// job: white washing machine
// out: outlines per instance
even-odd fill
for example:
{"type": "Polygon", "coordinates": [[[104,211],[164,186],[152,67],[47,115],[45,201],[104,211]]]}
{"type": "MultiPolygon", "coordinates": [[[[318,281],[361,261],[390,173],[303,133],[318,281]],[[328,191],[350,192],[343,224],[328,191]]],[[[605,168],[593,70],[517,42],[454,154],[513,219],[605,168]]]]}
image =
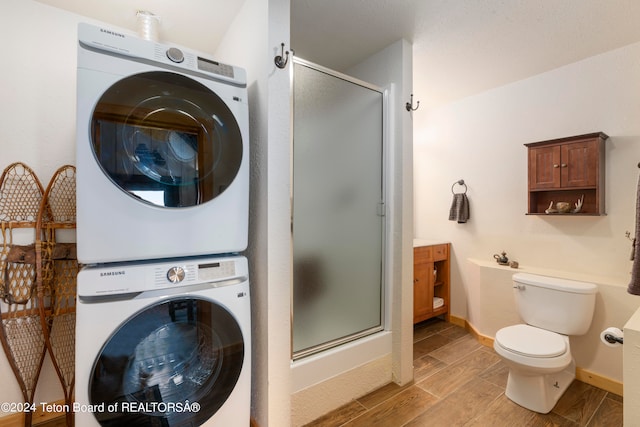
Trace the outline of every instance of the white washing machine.
{"type": "Polygon", "coordinates": [[[81,269],[78,276],[77,323],[76,334],[75,425],[81,426],[248,426],[250,422],[250,378],[251,358],[249,278],[246,257],[235,256],[215,258],[203,257],[160,262],[126,263],[81,269]]]}
{"type": "Polygon", "coordinates": [[[139,38],[130,34],[80,23],[78,30],[77,107],[77,243],[79,263],[88,264],[243,252],[247,245],[249,182],[249,134],[246,74],[243,69],[217,62],[198,53],[139,38]]]}

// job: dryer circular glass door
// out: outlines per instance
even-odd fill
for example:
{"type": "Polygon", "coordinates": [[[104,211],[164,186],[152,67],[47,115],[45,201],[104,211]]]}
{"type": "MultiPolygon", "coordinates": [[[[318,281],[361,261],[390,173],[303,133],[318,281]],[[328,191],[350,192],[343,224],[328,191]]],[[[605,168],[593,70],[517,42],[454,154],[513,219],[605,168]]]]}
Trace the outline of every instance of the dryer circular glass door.
{"type": "Polygon", "coordinates": [[[133,75],[118,81],[106,90],[96,104],[91,121],[91,145],[97,162],[107,177],[117,186],[135,199],[152,205],[169,208],[181,208],[199,205],[214,199],[232,183],[240,168],[243,150],[241,131],[231,110],[219,96],[206,86],[183,75],[161,71],[133,75]]]}
{"type": "Polygon", "coordinates": [[[179,298],[151,305],[132,316],[119,327],[105,343],[93,365],[89,386],[90,408],[101,426],[147,426],[200,425],[214,415],[232,393],[242,370],[244,358],[244,344],[241,330],[236,320],[225,308],[208,300],[196,298],[179,298]]]}

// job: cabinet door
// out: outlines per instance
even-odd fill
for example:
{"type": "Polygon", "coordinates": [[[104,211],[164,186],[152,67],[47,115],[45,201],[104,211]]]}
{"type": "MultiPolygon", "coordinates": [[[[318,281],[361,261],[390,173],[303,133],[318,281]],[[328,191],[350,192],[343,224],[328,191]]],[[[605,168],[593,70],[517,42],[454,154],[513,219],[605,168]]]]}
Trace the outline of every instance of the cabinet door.
{"type": "Polygon", "coordinates": [[[530,190],[537,189],[559,188],[561,180],[561,151],[559,146],[532,148],[529,151],[529,186],[530,190]]]}
{"type": "Polygon", "coordinates": [[[597,173],[598,152],[596,140],[584,141],[566,144],[561,146],[561,181],[563,187],[584,187],[595,186],[597,183],[597,173]]]}
{"type": "Polygon", "coordinates": [[[416,323],[429,318],[433,310],[433,262],[419,262],[414,264],[414,323],[416,323]]]}

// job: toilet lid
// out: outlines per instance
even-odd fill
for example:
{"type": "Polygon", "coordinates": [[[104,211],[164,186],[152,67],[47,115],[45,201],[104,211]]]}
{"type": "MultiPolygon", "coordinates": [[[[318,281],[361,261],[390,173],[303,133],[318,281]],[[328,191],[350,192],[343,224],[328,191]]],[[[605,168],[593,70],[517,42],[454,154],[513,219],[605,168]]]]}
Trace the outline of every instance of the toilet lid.
{"type": "Polygon", "coordinates": [[[560,335],[556,333],[526,325],[521,324],[508,327],[499,330],[496,334],[496,342],[502,347],[515,353],[530,357],[546,358],[555,357],[564,354],[567,350],[565,339],[560,335]]]}

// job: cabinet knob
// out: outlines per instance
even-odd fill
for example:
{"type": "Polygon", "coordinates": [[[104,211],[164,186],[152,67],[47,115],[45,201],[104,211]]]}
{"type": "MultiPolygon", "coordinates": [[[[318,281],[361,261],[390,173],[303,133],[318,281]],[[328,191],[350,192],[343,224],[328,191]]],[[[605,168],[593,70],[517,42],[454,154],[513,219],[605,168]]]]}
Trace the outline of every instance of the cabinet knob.
{"type": "Polygon", "coordinates": [[[557,168],[560,166],[558,164],[554,164],[553,167],[553,168],[557,168]]]}
{"type": "Polygon", "coordinates": [[[561,165],[562,169],[563,168],[567,167],[567,165],[568,164],[564,163],[562,164],[561,165]]]}

